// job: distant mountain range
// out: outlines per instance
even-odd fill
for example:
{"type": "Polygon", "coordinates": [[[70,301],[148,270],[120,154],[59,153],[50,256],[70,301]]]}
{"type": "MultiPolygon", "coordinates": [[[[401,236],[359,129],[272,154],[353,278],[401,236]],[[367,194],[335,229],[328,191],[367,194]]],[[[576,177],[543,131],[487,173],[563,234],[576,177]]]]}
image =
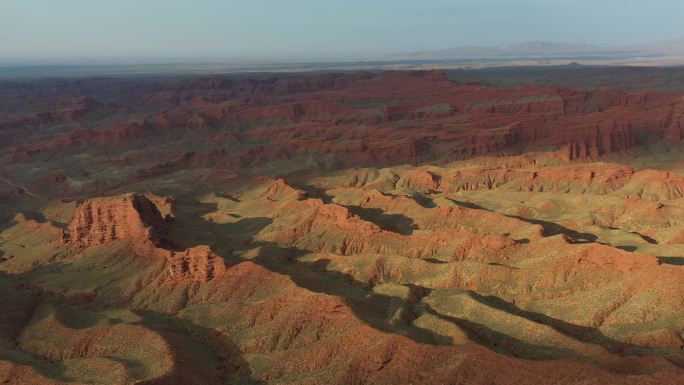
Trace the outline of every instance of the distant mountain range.
{"type": "Polygon", "coordinates": [[[534,41],[511,45],[491,46],[468,46],[390,55],[393,60],[437,60],[494,59],[508,60],[517,59],[614,59],[623,59],[645,57],[661,57],[684,56],[684,40],[673,40],[648,44],[607,47],[581,43],[564,43],[541,41],[534,41]]]}

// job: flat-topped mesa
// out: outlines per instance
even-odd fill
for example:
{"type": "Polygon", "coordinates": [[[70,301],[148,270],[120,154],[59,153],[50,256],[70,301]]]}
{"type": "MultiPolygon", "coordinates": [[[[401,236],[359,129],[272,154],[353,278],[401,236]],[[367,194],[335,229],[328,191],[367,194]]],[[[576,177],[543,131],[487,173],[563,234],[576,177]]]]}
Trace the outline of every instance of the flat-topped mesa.
{"type": "Polygon", "coordinates": [[[167,225],[156,205],[143,194],[128,194],[123,196],[92,199],[84,201],[77,206],[75,215],[68,227],[63,233],[62,240],[64,244],[71,244],[83,247],[91,247],[111,242],[117,240],[148,240],[157,245],[167,230],[167,225]]]}

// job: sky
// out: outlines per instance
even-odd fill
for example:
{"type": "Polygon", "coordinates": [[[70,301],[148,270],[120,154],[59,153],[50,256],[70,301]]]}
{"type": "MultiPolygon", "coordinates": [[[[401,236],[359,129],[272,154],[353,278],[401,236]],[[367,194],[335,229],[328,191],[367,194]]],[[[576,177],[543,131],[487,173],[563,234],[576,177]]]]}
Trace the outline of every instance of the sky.
{"type": "Polygon", "coordinates": [[[337,60],[474,45],[505,45],[537,40],[610,46],[684,38],[684,0],[336,0],[0,0],[0,60],[31,63],[69,63],[178,60],[201,61],[212,60],[243,61],[256,60],[337,60]]]}

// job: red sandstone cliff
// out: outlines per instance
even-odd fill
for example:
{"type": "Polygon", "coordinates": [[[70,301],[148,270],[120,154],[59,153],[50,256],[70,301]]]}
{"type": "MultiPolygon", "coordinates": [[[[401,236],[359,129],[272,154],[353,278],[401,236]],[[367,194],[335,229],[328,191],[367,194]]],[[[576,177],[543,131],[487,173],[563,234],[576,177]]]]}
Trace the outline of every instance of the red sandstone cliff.
{"type": "MultiPolygon", "coordinates": [[[[668,141],[680,141],[684,116],[684,99],[677,93],[634,93],[607,90],[581,91],[535,86],[506,89],[454,83],[442,72],[389,72],[379,74],[326,75],[252,80],[213,78],[141,82],[134,87],[126,87],[127,83],[107,83],[101,86],[129,102],[126,107],[137,119],[131,122],[120,118],[93,98],[75,99],[63,95],[64,110],[87,111],[72,114],[89,117],[87,122],[76,119],[66,132],[38,137],[27,130],[38,122],[33,118],[14,113],[12,119],[0,121],[0,141],[7,144],[5,162],[20,162],[68,149],[88,149],[92,146],[105,147],[109,150],[161,139],[178,148],[189,148],[188,138],[194,143],[185,164],[239,168],[252,168],[268,163],[315,157],[326,160],[328,167],[359,164],[385,164],[460,159],[488,154],[496,154],[526,147],[559,148],[563,159],[592,158],[627,149],[637,144],[637,133],[648,133],[668,141]]],[[[64,120],[40,119],[40,125],[58,124],[64,120]]],[[[87,90],[96,85],[94,80],[78,86],[87,90]]],[[[59,84],[67,90],[74,85],[59,84]]]]}
{"type": "Polygon", "coordinates": [[[223,273],[226,267],[222,257],[214,253],[209,246],[202,245],[178,251],[158,247],[167,230],[167,224],[159,211],[170,212],[168,201],[160,197],[140,194],[130,194],[123,196],[87,200],[79,204],[74,217],[63,234],[63,242],[68,245],[87,248],[93,247],[116,241],[128,241],[136,254],[152,258],[163,258],[166,262],[169,282],[186,281],[197,281],[206,282],[223,273]]]}
{"type": "Polygon", "coordinates": [[[165,232],[166,224],[157,207],[148,198],[141,194],[131,194],[121,197],[103,198],[88,200],[78,205],[75,216],[64,233],[63,241],[68,244],[73,244],[84,247],[91,247],[117,240],[150,241],[157,243],[165,232]]]}

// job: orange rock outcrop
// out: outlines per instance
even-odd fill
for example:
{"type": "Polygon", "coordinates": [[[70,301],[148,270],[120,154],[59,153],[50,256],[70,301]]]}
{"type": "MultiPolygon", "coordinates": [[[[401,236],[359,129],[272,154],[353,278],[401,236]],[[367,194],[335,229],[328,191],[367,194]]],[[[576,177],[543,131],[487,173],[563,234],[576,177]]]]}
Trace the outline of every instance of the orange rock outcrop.
{"type": "Polygon", "coordinates": [[[160,208],[166,212],[171,211],[168,199],[148,194],[130,194],[123,196],[87,200],[77,206],[75,215],[67,229],[63,231],[62,239],[65,244],[85,248],[94,247],[116,241],[128,241],[138,255],[156,258],[163,258],[166,262],[169,281],[197,281],[206,282],[225,272],[226,268],[223,258],[214,253],[209,246],[201,245],[178,251],[160,247],[163,238],[167,231],[167,223],[160,213],[160,208]]]}
{"type": "Polygon", "coordinates": [[[63,242],[84,247],[90,247],[118,240],[151,241],[156,244],[166,231],[166,224],[157,207],[148,198],[141,194],[132,194],[121,197],[103,198],[88,200],[79,204],[76,210],[76,214],[63,235],[63,242]]]}

